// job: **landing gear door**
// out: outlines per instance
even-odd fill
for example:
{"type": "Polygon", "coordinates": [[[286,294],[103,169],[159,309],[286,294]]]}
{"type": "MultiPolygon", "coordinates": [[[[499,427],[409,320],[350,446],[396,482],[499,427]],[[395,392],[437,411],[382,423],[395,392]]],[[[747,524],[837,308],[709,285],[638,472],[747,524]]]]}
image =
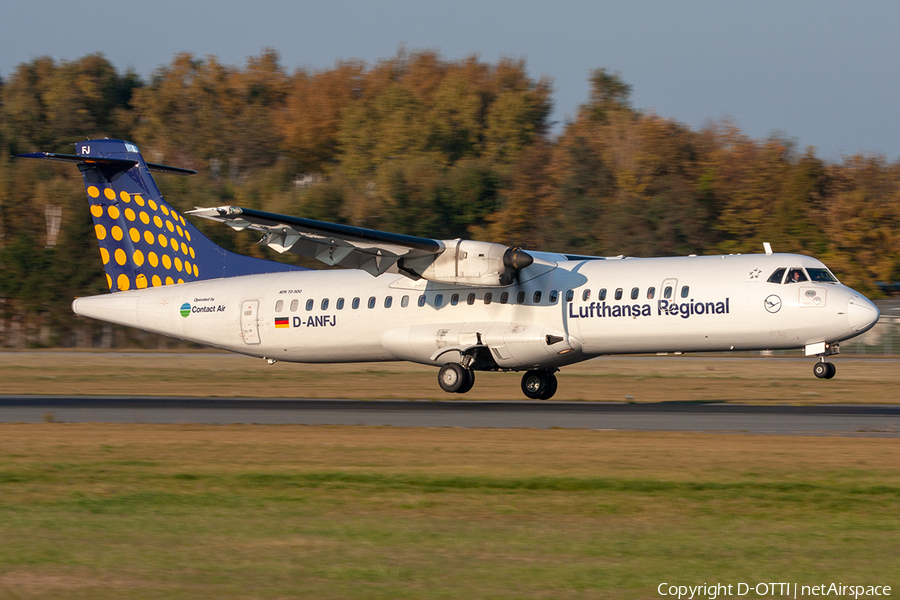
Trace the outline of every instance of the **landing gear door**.
{"type": "Polygon", "coordinates": [[[244,300],[241,305],[241,336],[245,344],[252,345],[256,345],[260,343],[258,328],[258,316],[259,300],[244,300]]]}

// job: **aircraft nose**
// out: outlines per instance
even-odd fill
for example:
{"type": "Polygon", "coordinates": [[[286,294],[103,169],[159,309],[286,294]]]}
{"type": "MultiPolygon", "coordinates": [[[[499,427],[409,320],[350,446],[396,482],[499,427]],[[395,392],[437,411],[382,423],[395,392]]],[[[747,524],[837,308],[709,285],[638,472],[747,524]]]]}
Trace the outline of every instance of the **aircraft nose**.
{"type": "Polygon", "coordinates": [[[855,295],[850,298],[848,304],[847,315],[850,327],[856,332],[863,333],[875,325],[880,315],[878,308],[869,300],[859,295],[855,295]]]}

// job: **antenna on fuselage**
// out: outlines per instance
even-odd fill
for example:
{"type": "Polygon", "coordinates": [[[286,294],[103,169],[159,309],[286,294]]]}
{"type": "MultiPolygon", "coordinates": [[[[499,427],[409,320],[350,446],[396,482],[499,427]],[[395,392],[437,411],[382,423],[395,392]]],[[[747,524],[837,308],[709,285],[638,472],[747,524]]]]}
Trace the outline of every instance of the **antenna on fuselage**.
{"type": "Polygon", "coordinates": [[[765,242],[763,243],[764,249],[766,254],[769,255],[773,254],[772,248],[770,243],[769,242],[765,242]]]}

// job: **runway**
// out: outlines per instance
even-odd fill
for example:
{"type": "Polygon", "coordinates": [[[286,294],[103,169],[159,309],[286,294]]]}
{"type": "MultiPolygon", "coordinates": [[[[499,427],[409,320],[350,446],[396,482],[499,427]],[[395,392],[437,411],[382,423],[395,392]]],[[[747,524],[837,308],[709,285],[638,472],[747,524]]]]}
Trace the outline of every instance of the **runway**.
{"type": "Polygon", "coordinates": [[[353,425],[406,427],[567,428],[602,430],[725,432],[738,433],[813,435],[851,435],[881,437],[900,437],[900,405],[858,405],[768,406],[722,403],[659,403],[637,404],[572,402],[504,402],[305,399],[67,396],[8,396],[0,396],[0,422],[73,422],[149,423],[353,425]]]}

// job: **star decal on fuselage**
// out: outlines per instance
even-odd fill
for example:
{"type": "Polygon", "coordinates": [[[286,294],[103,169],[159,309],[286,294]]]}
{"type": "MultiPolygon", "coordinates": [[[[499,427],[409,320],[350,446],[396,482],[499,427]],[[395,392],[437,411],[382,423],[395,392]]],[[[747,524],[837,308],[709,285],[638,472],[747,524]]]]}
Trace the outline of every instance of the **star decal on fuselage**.
{"type": "Polygon", "coordinates": [[[761,273],[761,270],[758,268],[756,268],[751,271],[750,270],[749,277],[751,279],[757,279],[761,273]]]}

